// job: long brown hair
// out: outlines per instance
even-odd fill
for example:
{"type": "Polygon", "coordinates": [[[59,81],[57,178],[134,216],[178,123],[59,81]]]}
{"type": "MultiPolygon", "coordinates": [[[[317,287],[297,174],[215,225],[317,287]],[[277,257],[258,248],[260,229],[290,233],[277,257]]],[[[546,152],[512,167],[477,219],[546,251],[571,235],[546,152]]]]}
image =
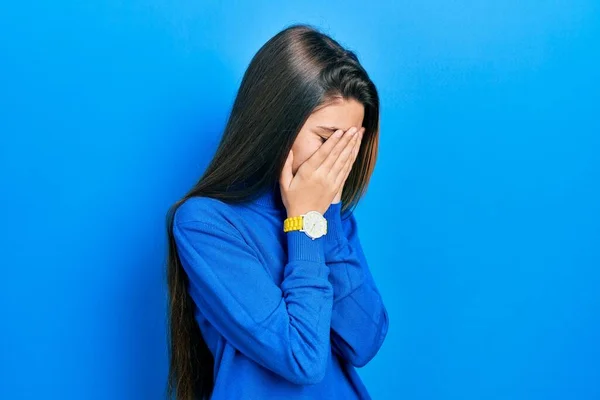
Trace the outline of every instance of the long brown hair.
{"type": "Polygon", "coordinates": [[[374,169],[379,141],[379,100],[376,88],[354,52],[344,49],[339,43],[310,25],[294,24],[279,32],[262,46],[252,59],[244,75],[216,153],[200,179],[185,196],[170,207],[167,216],[168,253],[167,258],[167,274],[169,301],[169,347],[170,365],[166,395],[177,400],[209,399],[213,389],[213,356],[204,340],[194,315],[194,303],[187,291],[188,279],[179,259],[172,231],[174,214],[178,206],[191,197],[200,196],[212,197],[230,203],[243,202],[254,198],[270,188],[278,188],[279,176],[292,145],[301,128],[312,112],[335,98],[354,99],[364,105],[365,111],[363,123],[365,129],[360,151],[344,186],[342,197],[342,212],[354,207],[365,192],[374,169]]]}

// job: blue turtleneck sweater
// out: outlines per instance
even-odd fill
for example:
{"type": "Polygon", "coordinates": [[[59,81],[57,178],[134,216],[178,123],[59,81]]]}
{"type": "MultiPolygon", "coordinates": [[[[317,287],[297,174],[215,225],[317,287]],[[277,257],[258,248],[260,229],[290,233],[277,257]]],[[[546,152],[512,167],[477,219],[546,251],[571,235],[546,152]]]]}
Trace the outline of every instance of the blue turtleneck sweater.
{"type": "Polygon", "coordinates": [[[283,232],[283,222],[287,215],[278,187],[246,203],[230,204],[209,197],[194,197],[185,201],[175,212],[173,230],[180,260],[189,278],[189,292],[195,304],[195,316],[204,338],[214,357],[214,389],[212,399],[328,399],[371,399],[354,367],[362,367],[372,359],[381,347],[388,330],[388,315],[370,271],[359,241],[356,218],[351,211],[341,212],[341,203],[333,203],[324,215],[328,222],[328,234],[313,240],[301,231],[283,232]]]}

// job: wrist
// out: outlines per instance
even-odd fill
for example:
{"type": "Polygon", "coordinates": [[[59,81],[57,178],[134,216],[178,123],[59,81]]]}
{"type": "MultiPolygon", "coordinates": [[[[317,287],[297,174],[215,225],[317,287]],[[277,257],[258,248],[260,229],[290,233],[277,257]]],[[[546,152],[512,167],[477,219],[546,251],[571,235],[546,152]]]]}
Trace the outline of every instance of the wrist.
{"type": "Polygon", "coordinates": [[[287,213],[287,218],[296,217],[302,215],[303,215],[307,212],[306,211],[294,210],[288,210],[287,213]]]}

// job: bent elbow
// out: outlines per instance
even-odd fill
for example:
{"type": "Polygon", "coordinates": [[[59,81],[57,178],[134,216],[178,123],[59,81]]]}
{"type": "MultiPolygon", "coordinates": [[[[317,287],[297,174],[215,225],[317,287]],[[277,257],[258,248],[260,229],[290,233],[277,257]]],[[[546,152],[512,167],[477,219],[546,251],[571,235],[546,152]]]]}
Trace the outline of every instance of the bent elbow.
{"type": "Polygon", "coordinates": [[[364,348],[363,351],[354,352],[350,358],[349,361],[354,367],[361,368],[367,365],[375,356],[378,352],[382,345],[387,335],[388,330],[389,326],[389,321],[387,311],[384,307],[383,310],[380,327],[378,331],[377,340],[374,341],[372,346],[364,348]]]}
{"type": "Polygon", "coordinates": [[[375,356],[379,350],[379,346],[375,345],[368,348],[362,349],[362,351],[357,352],[353,352],[347,355],[347,359],[350,364],[357,368],[361,368],[367,365],[375,356]]]}
{"type": "Polygon", "coordinates": [[[326,368],[322,367],[314,368],[309,372],[300,374],[296,374],[292,379],[293,382],[299,385],[313,385],[318,383],[322,381],[326,374],[326,368]]]}
{"type": "Polygon", "coordinates": [[[361,354],[358,354],[353,357],[349,360],[352,365],[357,368],[361,368],[365,366],[373,359],[377,352],[378,351],[374,351],[369,353],[365,352],[361,354]]]}
{"type": "Polygon", "coordinates": [[[302,357],[298,357],[293,352],[291,361],[292,367],[288,369],[287,379],[293,383],[300,385],[311,385],[316,384],[322,381],[326,375],[331,349],[330,344],[326,342],[326,346],[321,346],[321,348],[314,352],[308,357],[305,352],[302,357]]]}

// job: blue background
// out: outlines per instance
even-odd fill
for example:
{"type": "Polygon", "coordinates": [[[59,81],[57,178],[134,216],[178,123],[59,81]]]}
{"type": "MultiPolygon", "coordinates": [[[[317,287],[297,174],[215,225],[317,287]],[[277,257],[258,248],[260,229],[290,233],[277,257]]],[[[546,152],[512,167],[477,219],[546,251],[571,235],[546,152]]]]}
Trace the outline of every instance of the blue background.
{"type": "Polygon", "coordinates": [[[600,399],[600,122],[600,3],[596,1],[508,1],[316,2],[273,2],[63,1],[3,3],[0,9],[0,153],[2,224],[0,367],[0,399],[161,399],[167,372],[164,270],[166,209],[197,180],[215,149],[240,79],[252,56],[265,41],[291,22],[311,22],[356,52],[380,90],[382,106],[381,150],[371,187],[357,211],[363,245],[390,316],[390,330],[380,353],[360,372],[374,399],[600,399]]]}

